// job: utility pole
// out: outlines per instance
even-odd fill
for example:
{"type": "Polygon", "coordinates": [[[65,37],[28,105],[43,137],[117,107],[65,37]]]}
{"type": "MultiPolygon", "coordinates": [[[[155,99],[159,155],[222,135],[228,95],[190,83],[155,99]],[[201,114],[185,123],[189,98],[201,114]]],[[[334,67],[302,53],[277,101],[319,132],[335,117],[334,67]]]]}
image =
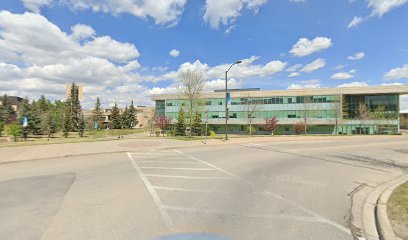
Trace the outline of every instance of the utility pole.
{"type": "Polygon", "coordinates": [[[225,140],[228,140],[228,122],[229,114],[228,97],[228,73],[230,70],[234,65],[242,63],[242,61],[240,60],[231,65],[225,73],[225,140]]]}

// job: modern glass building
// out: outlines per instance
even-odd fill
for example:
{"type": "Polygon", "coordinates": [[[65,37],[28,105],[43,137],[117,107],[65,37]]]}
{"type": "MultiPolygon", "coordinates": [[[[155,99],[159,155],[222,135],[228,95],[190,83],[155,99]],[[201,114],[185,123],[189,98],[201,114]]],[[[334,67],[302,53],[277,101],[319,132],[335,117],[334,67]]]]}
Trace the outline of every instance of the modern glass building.
{"type": "MultiPolygon", "coordinates": [[[[378,86],[368,87],[334,88],[264,91],[254,89],[230,90],[231,100],[228,116],[228,132],[234,134],[246,133],[250,121],[257,134],[268,134],[264,130],[265,119],[275,117],[279,120],[279,128],[276,134],[293,134],[293,125],[299,122],[306,123],[308,134],[399,134],[400,114],[400,95],[408,94],[408,85],[401,86],[378,86]]],[[[225,133],[225,91],[217,91],[201,94],[198,101],[198,109],[204,122],[208,118],[209,128],[218,133],[225,133]]],[[[181,94],[159,94],[151,97],[156,103],[156,112],[158,116],[165,115],[172,118],[176,124],[179,109],[188,105],[185,97],[181,94]]]]}

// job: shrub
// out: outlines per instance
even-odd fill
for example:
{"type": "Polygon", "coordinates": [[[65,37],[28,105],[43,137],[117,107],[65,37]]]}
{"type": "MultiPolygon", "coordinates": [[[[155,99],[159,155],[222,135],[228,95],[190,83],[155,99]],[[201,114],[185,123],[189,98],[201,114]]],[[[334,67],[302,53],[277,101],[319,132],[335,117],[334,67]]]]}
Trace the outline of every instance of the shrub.
{"type": "Polygon", "coordinates": [[[215,137],[216,135],[214,131],[209,131],[210,138],[211,137],[215,137]]]}
{"type": "Polygon", "coordinates": [[[305,132],[305,124],[302,122],[298,122],[294,124],[293,127],[293,131],[297,134],[299,135],[300,134],[305,132]]]}

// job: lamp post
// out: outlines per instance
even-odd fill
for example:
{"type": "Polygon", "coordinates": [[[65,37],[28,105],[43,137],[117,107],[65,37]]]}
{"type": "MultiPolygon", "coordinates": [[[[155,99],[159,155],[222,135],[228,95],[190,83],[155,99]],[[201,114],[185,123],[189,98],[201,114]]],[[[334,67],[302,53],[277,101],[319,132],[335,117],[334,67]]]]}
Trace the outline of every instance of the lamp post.
{"type": "Polygon", "coordinates": [[[242,61],[240,60],[231,65],[225,73],[225,140],[228,140],[228,120],[229,116],[228,105],[228,83],[227,85],[228,79],[228,73],[234,65],[242,63],[242,61]]]}

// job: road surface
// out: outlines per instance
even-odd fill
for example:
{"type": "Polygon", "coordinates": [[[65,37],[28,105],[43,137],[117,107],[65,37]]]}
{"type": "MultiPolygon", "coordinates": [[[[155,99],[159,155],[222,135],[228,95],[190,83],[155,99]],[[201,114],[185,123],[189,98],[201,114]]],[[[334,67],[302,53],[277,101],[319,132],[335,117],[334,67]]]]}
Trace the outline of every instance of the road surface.
{"type": "Polygon", "coordinates": [[[309,141],[268,142],[244,143],[231,145],[209,146],[155,150],[136,150],[123,153],[99,154],[27,161],[7,162],[0,165],[0,239],[22,240],[29,239],[41,240],[138,239],[204,239],[208,240],[263,239],[287,239],[312,240],[353,239],[349,227],[351,193],[360,186],[372,188],[403,174],[408,163],[407,139],[379,139],[331,140],[309,141]]]}

